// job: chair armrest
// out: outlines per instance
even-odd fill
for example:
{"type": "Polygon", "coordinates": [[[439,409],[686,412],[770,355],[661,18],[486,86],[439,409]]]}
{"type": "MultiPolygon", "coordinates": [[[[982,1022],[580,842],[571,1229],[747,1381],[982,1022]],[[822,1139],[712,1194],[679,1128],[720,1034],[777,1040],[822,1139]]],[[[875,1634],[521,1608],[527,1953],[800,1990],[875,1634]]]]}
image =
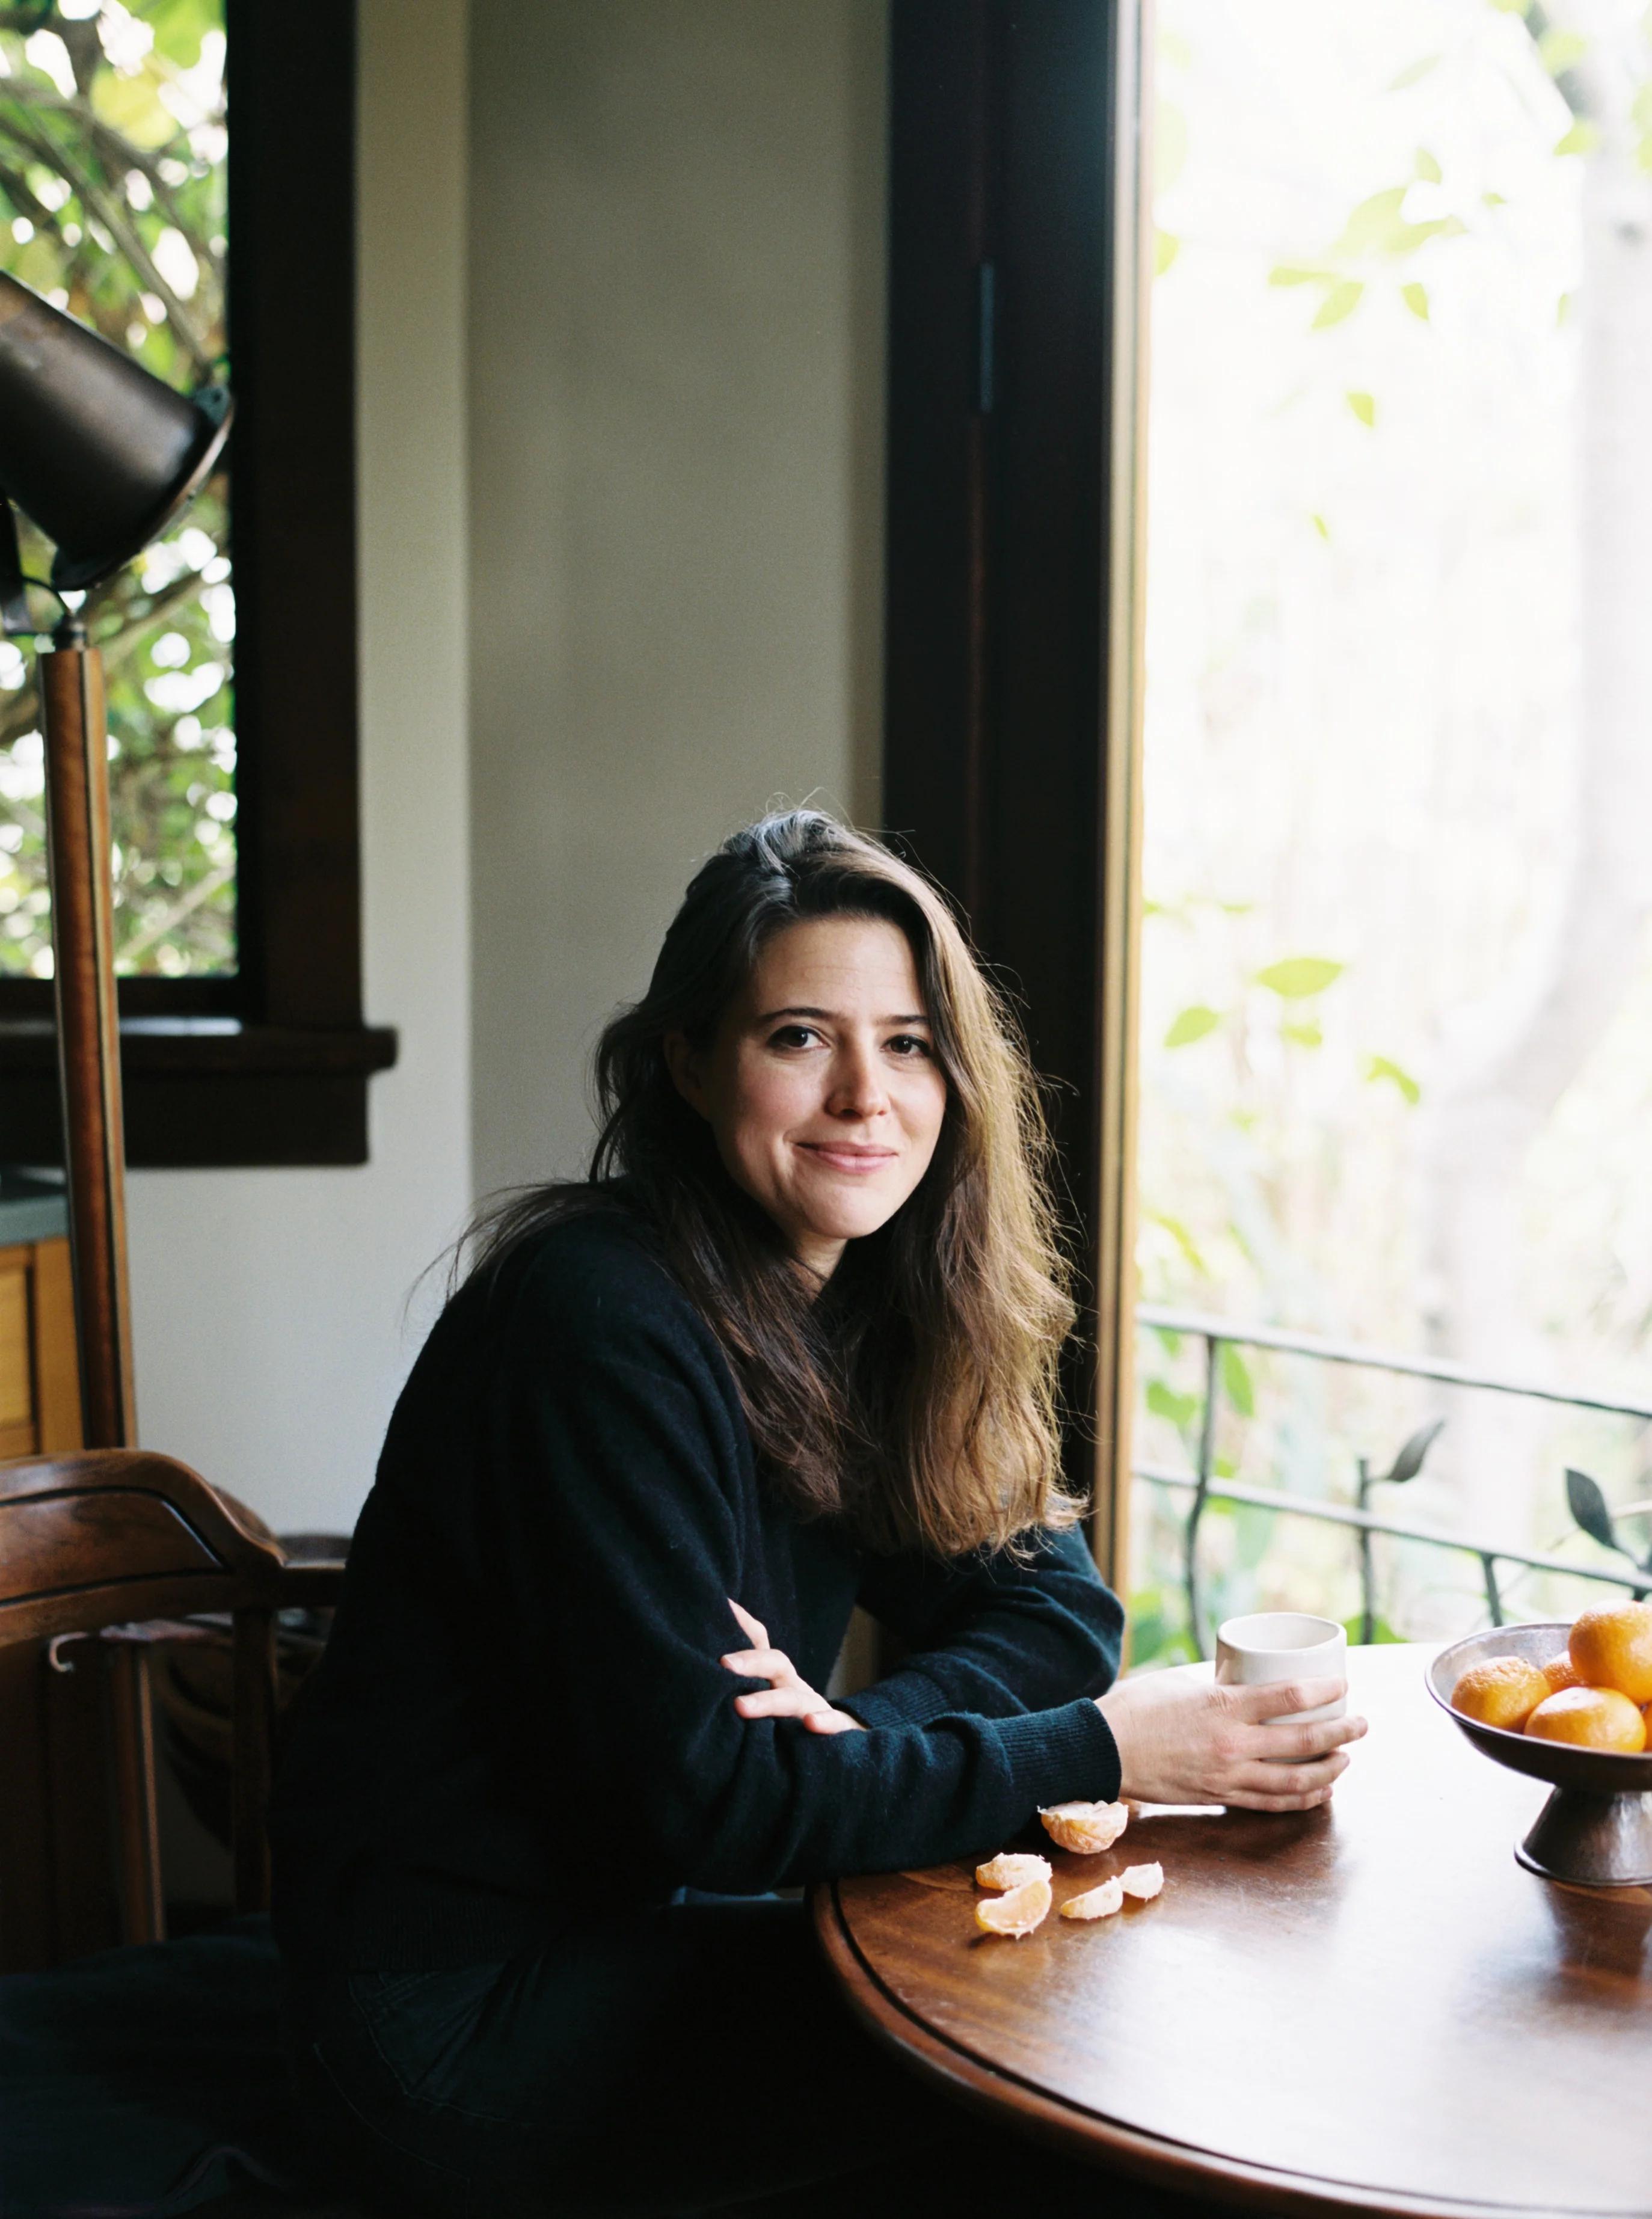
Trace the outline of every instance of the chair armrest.
{"type": "Polygon", "coordinates": [[[279,1577],[276,1607],[279,1609],[298,1608],[330,1609],[336,1607],[340,1596],[345,1567],[343,1560],[322,1560],[306,1562],[288,1562],[282,1569],[279,1577]]]}

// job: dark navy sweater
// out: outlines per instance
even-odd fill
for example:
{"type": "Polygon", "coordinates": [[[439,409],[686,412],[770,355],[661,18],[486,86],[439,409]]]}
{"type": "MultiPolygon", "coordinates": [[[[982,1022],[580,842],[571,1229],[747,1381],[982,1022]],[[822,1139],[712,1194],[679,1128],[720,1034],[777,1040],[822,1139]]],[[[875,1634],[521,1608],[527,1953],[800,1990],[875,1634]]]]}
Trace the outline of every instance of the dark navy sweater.
{"type": "Polygon", "coordinates": [[[1039,1535],[1027,1557],[978,1555],[956,1562],[866,1552],[836,1519],[802,1520],[764,1478],[721,1347],[636,1221],[616,1208],[562,1221],[460,1291],[436,1325],[401,1396],[356,1536],[332,1641],[289,1722],[272,1818],[277,1938],[294,1961],[394,1970],[500,1960],[612,1905],[659,1903],[680,1886],[735,1893],[994,1852],[1045,1803],[1116,1795],[1118,1755],[1093,1698],[1116,1674],[1122,1615],[1076,1533],[1039,1535]],[[823,1689],[856,1602],[911,1646],[901,1669],[845,1703],[868,1731],[823,1737],[792,1720],[742,1720],[724,1653],[747,1645],[728,1607],[731,1596],[760,1619],[810,1684],[823,1689]]]}

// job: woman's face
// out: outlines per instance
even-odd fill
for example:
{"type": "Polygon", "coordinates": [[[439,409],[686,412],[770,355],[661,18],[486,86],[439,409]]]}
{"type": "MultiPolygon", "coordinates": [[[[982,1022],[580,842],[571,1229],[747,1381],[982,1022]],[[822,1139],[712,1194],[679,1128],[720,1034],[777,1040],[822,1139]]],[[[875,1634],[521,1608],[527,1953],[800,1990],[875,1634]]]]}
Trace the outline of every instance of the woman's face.
{"type": "Polygon", "coordinates": [[[899,928],[885,920],[842,917],[799,922],[773,935],[709,1051],[697,1054],[681,1035],[668,1035],[665,1053],[678,1090],[711,1123],[723,1162],[732,1178],[775,1221],[798,1260],[824,1281],[835,1269],[848,1240],[870,1234],[887,1221],[914,1191],[933,1158],[947,1104],[947,1081],[938,1064],[910,943],[899,928]]]}

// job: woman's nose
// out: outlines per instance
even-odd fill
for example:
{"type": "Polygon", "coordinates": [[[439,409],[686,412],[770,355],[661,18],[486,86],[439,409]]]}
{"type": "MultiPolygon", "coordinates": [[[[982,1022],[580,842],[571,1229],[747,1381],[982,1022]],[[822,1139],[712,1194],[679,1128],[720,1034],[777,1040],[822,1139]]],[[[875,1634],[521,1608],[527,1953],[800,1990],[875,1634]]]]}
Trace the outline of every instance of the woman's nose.
{"type": "Polygon", "coordinates": [[[887,1107],[887,1097],[878,1067],[870,1057],[851,1051],[839,1060],[827,1105],[835,1115],[865,1117],[878,1114],[887,1107]]]}

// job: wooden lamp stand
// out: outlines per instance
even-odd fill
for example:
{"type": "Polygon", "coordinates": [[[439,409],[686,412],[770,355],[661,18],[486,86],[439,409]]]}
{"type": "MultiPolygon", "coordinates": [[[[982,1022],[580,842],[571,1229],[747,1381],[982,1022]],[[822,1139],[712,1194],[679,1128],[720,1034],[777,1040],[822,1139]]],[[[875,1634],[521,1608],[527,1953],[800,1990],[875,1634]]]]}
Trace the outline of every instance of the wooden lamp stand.
{"type": "Polygon", "coordinates": [[[54,985],[71,1259],[84,1445],[88,1449],[134,1446],[136,1433],[125,1207],[123,1123],[110,872],[111,834],[103,672],[100,652],[88,645],[78,614],[65,616],[39,662],[44,719],[47,840],[54,985]]]}

